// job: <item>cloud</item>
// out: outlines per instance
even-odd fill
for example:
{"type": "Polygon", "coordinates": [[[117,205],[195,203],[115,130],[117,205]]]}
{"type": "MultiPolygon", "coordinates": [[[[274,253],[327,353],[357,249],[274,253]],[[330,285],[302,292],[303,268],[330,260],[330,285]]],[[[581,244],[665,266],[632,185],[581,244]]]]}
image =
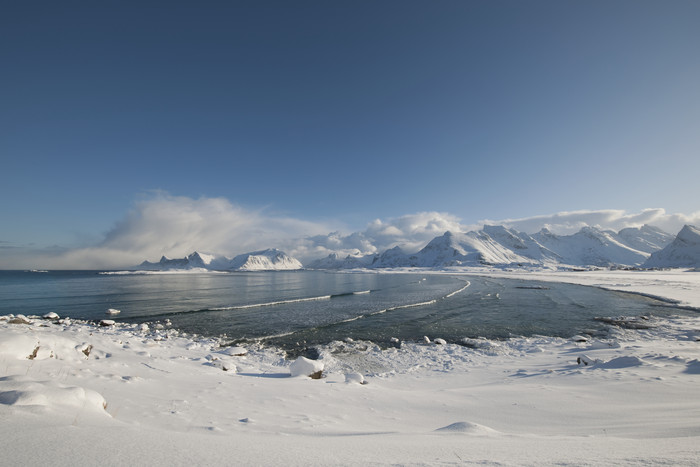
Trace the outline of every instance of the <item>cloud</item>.
{"type": "Polygon", "coordinates": [[[57,252],[35,251],[25,267],[60,268],[116,268],[132,266],[146,260],[158,260],[161,256],[182,257],[196,250],[230,256],[263,248],[293,246],[299,238],[332,230],[331,226],[277,215],[262,210],[252,210],[235,205],[223,198],[193,198],[170,195],[166,193],[157,193],[153,196],[136,203],[131,211],[109,231],[101,242],[92,246],[57,252]]]}
{"type": "Polygon", "coordinates": [[[555,213],[555,214],[535,216],[526,218],[495,220],[481,220],[478,225],[493,224],[501,224],[528,233],[534,233],[545,227],[558,234],[571,234],[586,226],[590,226],[617,231],[629,227],[639,227],[645,224],[656,226],[669,233],[675,234],[686,224],[700,224],[700,211],[688,215],[679,213],[673,214],[667,214],[663,208],[644,209],[638,213],[629,213],[623,210],[587,210],[555,213]]]}
{"type": "Polygon", "coordinates": [[[342,256],[351,255],[364,255],[377,253],[396,246],[400,246],[407,252],[416,252],[436,236],[444,234],[447,230],[458,231],[464,229],[458,218],[448,213],[432,212],[420,212],[386,220],[377,219],[369,223],[363,231],[344,235],[339,232],[333,232],[329,234],[313,236],[302,240],[299,246],[294,250],[300,258],[315,259],[326,256],[331,253],[337,253],[342,256]]]}

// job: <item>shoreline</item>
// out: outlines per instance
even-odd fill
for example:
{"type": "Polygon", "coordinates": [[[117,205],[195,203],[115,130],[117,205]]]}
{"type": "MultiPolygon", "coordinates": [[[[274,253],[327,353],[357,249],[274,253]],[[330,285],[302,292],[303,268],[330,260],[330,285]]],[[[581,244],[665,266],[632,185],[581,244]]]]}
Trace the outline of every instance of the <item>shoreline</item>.
{"type": "MultiPolygon", "coordinates": [[[[697,386],[700,382],[700,316],[657,319],[651,329],[617,329],[613,339],[514,338],[504,342],[484,341],[481,347],[411,343],[400,349],[357,351],[357,367],[366,384],[358,384],[357,369],[350,371],[330,348],[321,354],[325,376],[319,380],[290,376],[289,363],[279,351],[251,346],[243,357],[219,346],[221,340],[185,338],[174,333],[130,325],[100,327],[77,322],[65,326],[38,320],[31,324],[0,324],[0,435],[8,449],[4,459],[10,466],[52,462],[55,466],[82,463],[178,465],[207,462],[261,465],[464,465],[630,465],[647,462],[693,465],[700,454],[697,386]]],[[[699,274],[657,276],[646,276],[647,284],[667,297],[691,302],[694,291],[678,286],[698,280],[699,274]]],[[[645,285],[638,276],[626,271],[627,276],[585,273],[585,281],[637,290],[645,285]]],[[[512,279],[527,275],[504,272],[512,279]]]]}

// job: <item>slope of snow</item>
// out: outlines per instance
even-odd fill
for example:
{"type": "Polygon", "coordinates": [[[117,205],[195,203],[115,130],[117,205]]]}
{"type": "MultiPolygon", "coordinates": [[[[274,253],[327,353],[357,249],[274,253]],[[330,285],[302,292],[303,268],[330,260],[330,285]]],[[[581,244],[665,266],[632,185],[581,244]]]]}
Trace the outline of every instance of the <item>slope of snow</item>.
{"type": "Polygon", "coordinates": [[[476,232],[458,233],[446,232],[442,237],[437,237],[416,254],[417,262],[416,266],[425,267],[436,267],[487,264],[494,264],[533,263],[527,258],[515,253],[492,239],[489,235],[483,232],[476,232]]]}
{"type": "Polygon", "coordinates": [[[561,257],[539,243],[530,235],[500,226],[494,226],[486,225],[482,230],[501,245],[515,252],[519,255],[545,263],[556,262],[561,262],[561,257]]]}
{"type": "Polygon", "coordinates": [[[653,253],[644,266],[649,268],[658,267],[668,267],[672,268],[689,267],[696,267],[700,266],[700,229],[690,225],[685,225],[671,243],[663,249],[657,252],[653,253]]]}
{"type": "Polygon", "coordinates": [[[619,231],[618,234],[619,239],[626,245],[637,250],[645,252],[650,254],[662,249],[673,241],[674,236],[665,232],[658,228],[648,225],[644,225],[639,228],[626,228],[619,231]]]}
{"type": "Polygon", "coordinates": [[[617,237],[615,233],[606,231],[591,227],[585,227],[575,234],[567,236],[558,236],[545,229],[532,236],[538,243],[559,256],[564,264],[587,266],[601,266],[624,265],[631,266],[640,265],[648,258],[649,254],[632,248],[623,244],[617,237]]]}

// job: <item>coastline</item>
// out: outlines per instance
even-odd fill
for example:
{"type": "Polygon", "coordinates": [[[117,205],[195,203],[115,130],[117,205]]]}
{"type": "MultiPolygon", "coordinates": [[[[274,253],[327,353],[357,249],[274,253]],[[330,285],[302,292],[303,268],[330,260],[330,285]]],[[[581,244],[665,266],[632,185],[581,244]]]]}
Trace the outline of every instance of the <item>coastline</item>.
{"type": "MultiPolygon", "coordinates": [[[[358,465],[362,464],[443,465],[597,465],[651,463],[695,464],[700,453],[697,386],[700,381],[700,316],[656,320],[649,329],[618,329],[613,339],[514,338],[504,342],[480,342],[472,348],[456,345],[408,344],[399,349],[369,349],[358,357],[367,363],[364,385],[353,382],[330,350],[321,356],[327,367],[321,380],[289,376],[289,362],[271,349],[251,347],[245,357],[229,355],[218,340],[185,338],[168,329],[146,331],[134,325],[98,326],[79,322],[56,324],[39,318],[26,325],[0,321],[0,435],[8,448],[4,460],[8,465],[93,463],[175,465],[209,462],[262,465],[358,465]],[[381,356],[382,369],[370,367],[381,356]]],[[[616,271],[564,273],[485,271],[482,275],[576,283],[636,293],[649,293],[697,308],[700,273],[675,271],[647,272],[616,271]]],[[[480,275],[474,271],[449,271],[444,273],[480,275]]]]}

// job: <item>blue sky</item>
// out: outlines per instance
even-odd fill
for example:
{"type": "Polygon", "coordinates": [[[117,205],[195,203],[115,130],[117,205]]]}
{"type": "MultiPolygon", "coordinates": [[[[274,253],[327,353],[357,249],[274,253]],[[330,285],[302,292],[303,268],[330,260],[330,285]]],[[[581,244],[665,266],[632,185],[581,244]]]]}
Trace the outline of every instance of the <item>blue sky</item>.
{"type": "Polygon", "coordinates": [[[700,191],[700,3],[693,1],[569,1],[167,2],[16,2],[4,6],[0,19],[0,153],[3,169],[0,178],[0,241],[4,245],[85,247],[102,243],[144,203],[158,199],[222,199],[242,210],[314,224],[304,235],[327,229],[362,230],[374,219],[389,219],[421,212],[449,213],[468,225],[483,219],[513,219],[567,211],[617,209],[637,213],[648,207],[689,214],[699,210],[700,191]]]}

